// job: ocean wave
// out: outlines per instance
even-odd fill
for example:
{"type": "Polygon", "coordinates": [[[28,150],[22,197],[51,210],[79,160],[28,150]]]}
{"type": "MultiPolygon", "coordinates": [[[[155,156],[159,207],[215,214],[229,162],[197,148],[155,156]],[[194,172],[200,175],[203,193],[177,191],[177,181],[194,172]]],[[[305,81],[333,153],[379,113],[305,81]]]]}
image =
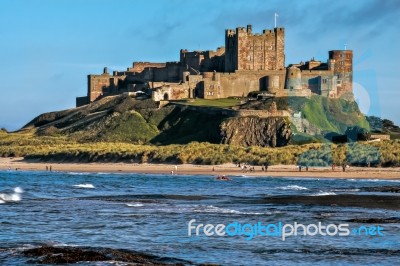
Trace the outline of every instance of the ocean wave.
{"type": "Polygon", "coordinates": [[[14,190],[14,192],[20,194],[24,192],[22,188],[18,187],[15,187],[14,190]]]}
{"type": "Polygon", "coordinates": [[[141,203],[140,203],[127,203],[126,206],[131,207],[141,207],[145,205],[141,203]]]}
{"type": "Polygon", "coordinates": [[[84,188],[93,189],[95,188],[94,185],[93,185],[89,183],[84,183],[86,184],[82,184],[74,185],[74,187],[79,188],[84,188]]]}
{"type": "Polygon", "coordinates": [[[84,172],[67,172],[68,175],[86,175],[90,173],[84,172]]]}
{"type": "Polygon", "coordinates": [[[308,188],[296,185],[290,185],[282,187],[278,187],[275,189],[288,190],[308,190],[308,188]]]}
{"type": "Polygon", "coordinates": [[[241,212],[236,210],[230,209],[217,207],[212,205],[205,205],[207,206],[200,205],[193,210],[196,212],[214,213],[234,213],[238,214],[241,212]]]}
{"type": "Polygon", "coordinates": [[[357,192],[361,190],[357,188],[350,189],[347,189],[343,188],[345,189],[334,189],[331,191],[340,192],[357,192]]]}
{"type": "Polygon", "coordinates": [[[232,209],[218,207],[211,205],[199,205],[201,206],[197,206],[194,210],[196,212],[212,213],[231,214],[235,214],[254,215],[270,215],[273,213],[267,212],[245,212],[232,209]]]}
{"type": "Polygon", "coordinates": [[[311,196],[326,196],[333,195],[337,195],[336,193],[332,192],[317,192],[319,193],[311,194],[311,196]]]}
{"type": "Polygon", "coordinates": [[[4,193],[0,193],[0,204],[3,204],[7,202],[17,202],[21,200],[21,194],[24,192],[22,188],[18,187],[16,187],[13,189],[14,193],[10,194],[4,193]]]}

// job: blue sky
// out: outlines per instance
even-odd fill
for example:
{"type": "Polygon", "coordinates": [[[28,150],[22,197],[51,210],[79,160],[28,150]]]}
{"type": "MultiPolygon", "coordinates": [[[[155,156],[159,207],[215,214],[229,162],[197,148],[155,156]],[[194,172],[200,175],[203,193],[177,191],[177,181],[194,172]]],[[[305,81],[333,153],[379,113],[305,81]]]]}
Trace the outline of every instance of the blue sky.
{"type": "Polygon", "coordinates": [[[34,0],[28,1],[0,0],[0,126],[14,131],[41,113],[75,107],[75,96],[85,96],[87,88],[87,74],[101,73],[103,67],[108,66],[110,70],[122,70],[131,65],[133,61],[150,61],[159,62],[179,60],[179,50],[183,48],[191,50],[213,50],[224,45],[224,29],[252,24],[255,32],[274,27],[274,12],[279,13],[278,26],[286,28],[286,64],[308,60],[312,57],[326,62],[328,50],[347,48],[354,51],[354,71],[355,93],[360,105],[365,112],[391,119],[400,125],[400,113],[399,102],[400,96],[398,63],[400,58],[400,2],[395,0],[359,1],[338,0],[272,1],[173,0],[142,1],[68,0],[34,0]]]}

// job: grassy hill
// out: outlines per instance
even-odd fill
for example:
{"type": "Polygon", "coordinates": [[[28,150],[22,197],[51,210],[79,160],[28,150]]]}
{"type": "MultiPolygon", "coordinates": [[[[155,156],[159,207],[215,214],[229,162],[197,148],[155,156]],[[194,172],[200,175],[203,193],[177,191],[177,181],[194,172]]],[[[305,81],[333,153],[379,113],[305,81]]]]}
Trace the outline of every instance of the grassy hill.
{"type": "MultiPolygon", "coordinates": [[[[231,162],[247,162],[255,165],[270,164],[301,164],[311,166],[326,166],[332,163],[340,164],[347,161],[350,165],[393,166],[400,166],[400,143],[396,141],[387,141],[379,143],[357,143],[338,145],[321,143],[300,145],[289,145],[281,148],[257,147],[243,147],[236,145],[221,144],[220,126],[231,119],[223,115],[197,111],[186,105],[221,107],[233,106],[244,109],[269,109],[273,101],[277,103],[279,109],[289,109],[293,112],[302,112],[302,117],[322,129],[322,135],[312,136],[296,131],[296,137],[303,138],[304,142],[326,142],[323,136],[330,133],[343,134],[356,125],[363,128],[369,128],[366,118],[359,112],[356,103],[318,97],[304,98],[298,97],[269,99],[265,101],[251,101],[242,105],[237,99],[181,102],[160,108],[152,100],[136,100],[124,95],[104,98],[87,106],[62,111],[43,114],[35,118],[17,133],[10,133],[0,129],[0,155],[5,157],[24,156],[28,159],[48,161],[111,162],[131,162],[217,164],[231,162]]],[[[387,121],[374,119],[369,119],[374,130],[381,121],[392,132],[400,131],[398,127],[387,121]]],[[[270,123],[267,121],[257,121],[252,118],[254,124],[270,123]]],[[[242,123],[239,128],[250,129],[242,123]]],[[[232,132],[237,131],[233,127],[232,132]]]]}
{"type": "Polygon", "coordinates": [[[220,138],[219,133],[219,127],[222,121],[226,118],[222,115],[215,115],[211,116],[202,112],[197,112],[185,107],[185,105],[170,105],[159,109],[157,104],[151,100],[136,100],[128,96],[119,96],[107,97],[86,106],[68,110],[43,114],[37,117],[23,127],[23,131],[28,131],[40,136],[66,136],[72,140],[80,142],[100,142],[104,141],[115,142],[125,142],[137,144],[143,144],[145,143],[163,145],[168,144],[184,144],[193,141],[205,141],[219,143],[220,138]]]}
{"type": "Polygon", "coordinates": [[[313,136],[300,132],[296,129],[294,129],[295,135],[293,140],[297,143],[322,142],[330,141],[332,136],[346,134],[348,130],[356,127],[362,129],[369,130],[369,124],[365,117],[360,111],[356,102],[348,101],[341,99],[334,99],[317,96],[313,96],[309,98],[303,97],[284,97],[272,98],[265,101],[252,101],[241,106],[242,109],[249,109],[268,110],[272,102],[276,102],[278,109],[288,109],[295,113],[301,112],[301,117],[306,120],[315,127],[319,129],[321,133],[313,136]]]}
{"type": "Polygon", "coordinates": [[[369,130],[369,124],[364,116],[360,112],[356,103],[338,99],[333,99],[317,96],[313,96],[309,98],[301,97],[281,97],[259,101],[255,100],[242,104],[241,99],[221,99],[213,100],[197,99],[175,101],[162,108],[158,108],[157,104],[151,100],[136,100],[128,96],[120,95],[119,96],[107,97],[83,107],[62,111],[43,114],[37,117],[25,126],[23,130],[34,130],[37,135],[52,136],[68,136],[72,139],[79,141],[118,141],[139,144],[148,143],[160,145],[173,144],[184,144],[193,141],[217,143],[221,142],[220,130],[221,124],[229,118],[223,115],[212,115],[188,108],[192,106],[207,108],[231,108],[263,110],[268,110],[274,101],[279,109],[290,110],[292,114],[301,112],[301,117],[313,127],[318,129],[318,134],[306,133],[292,126],[293,135],[292,143],[299,144],[317,142],[326,142],[336,135],[348,134],[347,130],[362,129],[369,130]]]}

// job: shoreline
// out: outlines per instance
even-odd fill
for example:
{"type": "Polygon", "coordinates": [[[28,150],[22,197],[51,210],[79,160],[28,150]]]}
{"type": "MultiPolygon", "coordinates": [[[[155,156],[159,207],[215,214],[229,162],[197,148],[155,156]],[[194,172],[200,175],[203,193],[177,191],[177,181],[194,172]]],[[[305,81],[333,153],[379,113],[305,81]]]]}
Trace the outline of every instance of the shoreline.
{"type": "Polygon", "coordinates": [[[26,161],[21,157],[13,158],[0,158],[0,170],[6,170],[41,171],[46,171],[46,166],[52,166],[52,171],[63,172],[82,172],[129,173],[152,174],[162,174],[171,175],[171,170],[177,175],[216,175],[256,177],[291,177],[314,178],[374,179],[395,179],[400,180],[400,167],[392,168],[385,168],[349,167],[344,173],[339,166],[334,171],[329,167],[310,167],[308,172],[304,168],[300,173],[297,166],[293,165],[279,165],[269,166],[267,171],[261,171],[261,166],[256,166],[254,172],[244,172],[234,164],[213,165],[201,165],[185,164],[177,165],[177,171],[174,164],[151,164],[147,163],[143,164],[135,163],[48,163],[40,162],[26,161]]]}

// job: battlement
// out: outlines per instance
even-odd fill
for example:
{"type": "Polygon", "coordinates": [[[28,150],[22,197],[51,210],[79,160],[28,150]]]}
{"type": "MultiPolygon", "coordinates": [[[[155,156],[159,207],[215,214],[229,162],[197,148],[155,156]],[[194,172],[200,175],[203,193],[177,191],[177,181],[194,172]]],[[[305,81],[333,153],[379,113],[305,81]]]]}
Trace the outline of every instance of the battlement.
{"type": "Polygon", "coordinates": [[[238,27],[234,30],[235,29],[226,29],[225,32],[225,36],[228,37],[234,37],[238,34],[245,34],[248,36],[269,36],[277,34],[284,34],[285,30],[284,28],[265,29],[261,32],[263,33],[253,33],[252,29],[252,25],[247,25],[247,27],[238,27]]]}
{"type": "Polygon", "coordinates": [[[141,72],[146,68],[162,68],[166,67],[166,63],[161,63],[143,62],[133,62],[132,64],[132,68],[128,68],[127,71],[130,72],[141,72]]]}

